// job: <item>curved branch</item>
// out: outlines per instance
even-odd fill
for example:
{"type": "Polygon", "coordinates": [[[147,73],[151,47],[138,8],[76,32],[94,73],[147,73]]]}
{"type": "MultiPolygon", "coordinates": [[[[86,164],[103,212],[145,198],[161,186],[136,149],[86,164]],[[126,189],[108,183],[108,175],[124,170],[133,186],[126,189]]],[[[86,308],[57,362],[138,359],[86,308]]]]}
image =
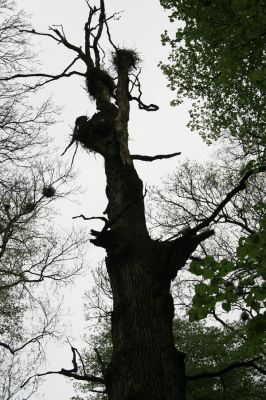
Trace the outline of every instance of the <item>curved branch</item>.
{"type": "MultiPolygon", "coordinates": [[[[49,375],[53,374],[57,374],[72,378],[77,380],[96,383],[105,384],[105,380],[103,378],[89,374],[86,374],[85,371],[84,371],[84,375],[77,374],[78,368],[76,357],[76,353],[80,356],[79,351],[78,353],[77,349],[72,346],[71,345],[71,350],[73,355],[72,362],[73,368],[69,370],[64,369],[62,368],[61,370],[57,371],[50,371],[43,373],[36,374],[32,376],[29,377],[21,386],[21,388],[25,387],[31,379],[38,377],[46,376],[49,375]]],[[[84,370],[84,365],[82,362],[83,369],[84,370]]]]}
{"type": "Polygon", "coordinates": [[[136,98],[138,97],[130,96],[130,100],[134,100],[138,102],[139,109],[142,109],[146,111],[155,111],[159,110],[159,106],[156,105],[151,103],[152,104],[147,105],[143,103],[140,99],[140,97],[136,98]]]}
{"type": "Polygon", "coordinates": [[[60,33],[58,29],[50,27],[50,31],[52,31],[55,35],[48,33],[44,33],[36,31],[35,29],[29,30],[23,29],[25,30],[20,30],[20,32],[24,32],[36,35],[49,37],[56,41],[59,44],[63,43],[63,45],[71,50],[75,51],[83,61],[87,64],[87,58],[83,51],[82,52],[81,48],[74,45],[69,42],[68,41],[65,36],[60,33]]]}
{"type": "Polygon", "coordinates": [[[211,315],[226,329],[231,330],[229,331],[233,332],[242,339],[245,340],[247,340],[247,337],[245,335],[241,334],[234,328],[230,325],[228,324],[216,315],[215,309],[212,309],[211,311],[211,315]]]}
{"type": "Polygon", "coordinates": [[[106,219],[108,218],[102,217],[86,217],[82,214],[77,216],[72,217],[72,219],[81,218],[84,220],[94,220],[98,219],[103,221],[104,223],[105,221],[105,225],[106,224],[110,222],[106,219]]]}
{"type": "Polygon", "coordinates": [[[19,351],[23,349],[28,345],[33,343],[38,342],[43,338],[45,338],[43,337],[49,334],[43,330],[43,332],[39,335],[29,340],[23,344],[19,347],[14,349],[10,346],[7,344],[3,342],[0,342],[0,346],[8,350],[13,355],[19,351]]]}
{"type": "Polygon", "coordinates": [[[138,102],[139,109],[143,109],[147,111],[156,111],[160,108],[157,105],[153,104],[147,105],[143,103],[141,99],[142,95],[141,85],[140,82],[139,77],[141,70],[140,70],[138,74],[135,77],[134,75],[135,79],[134,82],[130,82],[132,83],[132,87],[129,94],[129,99],[130,101],[133,100],[138,102]],[[139,93],[138,97],[133,96],[130,94],[135,86],[136,87],[137,87],[139,93]]]}
{"type": "Polygon", "coordinates": [[[0,346],[5,348],[5,349],[9,350],[12,355],[16,354],[15,353],[15,350],[13,349],[7,344],[3,342],[0,342],[0,346]]]}
{"type": "Polygon", "coordinates": [[[214,221],[214,220],[223,209],[231,200],[238,193],[246,188],[246,183],[249,178],[256,173],[258,173],[266,171],[266,165],[258,166],[255,170],[251,170],[247,171],[240,181],[238,185],[233,188],[225,197],[216,208],[211,215],[203,220],[200,224],[195,227],[191,229],[191,233],[195,233],[208,226],[209,226],[210,223],[214,221]]]}
{"type": "Polygon", "coordinates": [[[55,75],[48,74],[42,73],[22,74],[16,74],[12,76],[8,77],[0,78],[0,81],[7,81],[19,78],[33,78],[31,77],[49,78],[51,78],[43,82],[38,83],[32,88],[35,88],[43,86],[47,83],[60,79],[64,77],[69,77],[73,75],[78,75],[84,77],[85,75],[86,74],[76,71],[72,71],[67,73],[62,72],[61,74],[55,75]]]}
{"type": "Polygon", "coordinates": [[[103,378],[92,375],[81,375],[67,371],[63,369],[59,371],[50,371],[43,373],[36,374],[28,378],[20,387],[22,388],[26,386],[29,382],[33,378],[56,374],[62,375],[73,379],[82,381],[98,383],[105,384],[105,382],[103,378]]]}
{"type": "Polygon", "coordinates": [[[261,374],[266,375],[266,371],[262,368],[256,365],[254,362],[259,360],[262,359],[262,356],[258,357],[257,357],[252,360],[239,362],[235,362],[224,368],[218,371],[214,371],[204,372],[199,374],[191,375],[186,376],[186,379],[191,381],[194,380],[206,378],[218,377],[223,375],[237,368],[253,368],[260,372],[261,374]]]}
{"type": "Polygon", "coordinates": [[[162,159],[166,159],[171,158],[177,156],[181,154],[181,152],[177,152],[175,153],[160,155],[151,156],[141,155],[131,155],[131,156],[133,160],[137,160],[151,162],[155,160],[162,159]]]}
{"type": "Polygon", "coordinates": [[[52,34],[39,32],[34,29],[29,30],[27,29],[20,29],[19,32],[22,33],[26,33],[42,36],[46,36],[51,38],[57,42],[59,45],[61,42],[62,41],[55,36],[53,35],[52,34]]]}

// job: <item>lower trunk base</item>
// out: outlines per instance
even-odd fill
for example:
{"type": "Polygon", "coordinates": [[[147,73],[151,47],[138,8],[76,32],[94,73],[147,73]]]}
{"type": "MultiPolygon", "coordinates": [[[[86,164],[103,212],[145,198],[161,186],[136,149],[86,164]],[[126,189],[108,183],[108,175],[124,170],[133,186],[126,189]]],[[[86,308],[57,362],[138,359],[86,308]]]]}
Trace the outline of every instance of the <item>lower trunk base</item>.
{"type": "Polygon", "coordinates": [[[133,349],[131,354],[128,354],[128,358],[125,360],[120,356],[116,363],[111,363],[109,371],[109,379],[110,384],[107,388],[109,400],[185,400],[185,377],[184,354],[180,353],[174,348],[169,355],[165,348],[163,352],[155,349],[151,354],[149,350],[145,355],[142,348],[139,356],[133,349]]]}

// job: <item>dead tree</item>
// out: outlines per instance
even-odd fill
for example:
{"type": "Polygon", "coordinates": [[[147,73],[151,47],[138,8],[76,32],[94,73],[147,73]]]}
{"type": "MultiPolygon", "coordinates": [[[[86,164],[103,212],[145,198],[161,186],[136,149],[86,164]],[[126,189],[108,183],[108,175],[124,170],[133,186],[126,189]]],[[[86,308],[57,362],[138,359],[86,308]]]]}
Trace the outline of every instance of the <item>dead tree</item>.
{"type": "MultiPolygon", "coordinates": [[[[83,49],[70,43],[62,29],[51,27],[49,33],[43,33],[32,30],[30,34],[46,36],[76,53],[72,63],[59,75],[37,74],[21,74],[8,78],[39,77],[45,79],[36,83],[35,88],[62,77],[80,75],[85,79],[89,97],[96,102],[97,111],[90,119],[83,115],[77,118],[71,143],[81,144],[84,148],[103,157],[107,182],[106,191],[108,202],[104,217],[99,217],[105,224],[101,231],[92,230],[92,244],[106,249],[106,266],[113,294],[112,329],[113,355],[103,378],[76,375],[77,379],[88,380],[94,379],[101,384],[105,383],[107,396],[111,400],[186,400],[184,354],[178,351],[175,346],[172,331],[174,312],[173,300],[170,291],[171,282],[200,243],[215,233],[207,227],[237,191],[242,190],[248,177],[244,177],[237,188],[228,194],[212,215],[184,234],[167,241],[154,240],[150,237],[146,226],[144,204],[143,184],[137,173],[133,163],[133,159],[148,161],[174,156],[180,153],[163,156],[149,156],[131,155],[128,146],[128,125],[131,101],[136,101],[141,109],[148,111],[155,111],[159,108],[154,104],[146,105],[142,102],[139,75],[134,73],[140,59],[135,51],[118,47],[113,43],[107,21],[114,16],[106,17],[104,0],[100,0],[100,7],[91,7],[88,2],[89,14],[85,27],[85,45],[83,49]],[[99,42],[105,32],[113,49],[113,57],[112,61],[115,78],[103,65],[104,54],[99,42]],[[86,72],[73,71],[73,66],[78,59],[84,61],[86,72]],[[139,94],[133,95],[134,89],[139,94]]],[[[76,368],[66,373],[62,370],[58,373],[75,378],[76,368]]]]}

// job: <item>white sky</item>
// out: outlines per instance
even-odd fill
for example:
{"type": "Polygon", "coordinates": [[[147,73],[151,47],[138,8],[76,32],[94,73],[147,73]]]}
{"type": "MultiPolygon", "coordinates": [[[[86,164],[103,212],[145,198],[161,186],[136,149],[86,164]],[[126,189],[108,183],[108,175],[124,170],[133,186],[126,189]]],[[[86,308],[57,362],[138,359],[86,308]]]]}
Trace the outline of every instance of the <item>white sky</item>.
{"type": "MultiPolygon", "coordinates": [[[[160,36],[164,29],[177,29],[169,24],[167,15],[161,7],[158,0],[106,0],[107,13],[111,14],[117,11],[124,10],[119,21],[111,23],[112,37],[117,46],[137,49],[143,61],[141,78],[143,93],[143,101],[148,104],[153,102],[161,108],[156,113],[140,111],[134,106],[132,110],[130,124],[130,147],[133,153],[152,155],[182,151],[182,159],[188,158],[205,159],[208,151],[199,136],[190,132],[186,127],[188,120],[187,104],[174,109],[168,106],[173,94],[166,88],[167,82],[157,65],[160,60],[166,60],[168,49],[161,47],[160,36]]],[[[46,32],[51,25],[63,25],[67,40],[78,46],[83,46],[83,28],[87,15],[87,8],[85,0],[17,0],[17,5],[32,16],[32,25],[38,31],[46,32]]],[[[82,213],[88,216],[101,215],[106,206],[104,173],[102,159],[98,156],[89,155],[80,149],[75,160],[75,165],[79,170],[79,180],[85,190],[79,198],[79,203],[65,202],[61,214],[61,222],[70,224],[73,216],[82,213]]],[[[80,115],[92,115],[94,110],[84,89],[84,84],[80,78],[68,78],[52,84],[41,92],[43,96],[51,95],[55,104],[64,107],[60,118],[61,122],[51,129],[51,135],[55,136],[60,155],[68,142],[76,117],[80,115]]],[[[41,72],[58,73],[74,58],[75,54],[45,38],[38,38],[41,48],[40,58],[43,64],[40,68],[41,72]]],[[[60,399],[69,400],[73,393],[63,377],[57,376],[47,378],[39,393],[31,399],[56,400],[60,399]]],[[[159,183],[160,177],[172,171],[176,165],[176,159],[148,163],[136,163],[137,170],[146,185],[159,183]]],[[[82,325],[82,293],[89,283],[81,277],[66,297],[74,301],[70,311],[74,318],[73,333],[75,336],[82,325]]],[[[71,366],[62,364],[63,360],[71,360],[70,350],[56,351],[52,348],[51,364],[54,369],[71,366]],[[53,365],[57,360],[57,366],[53,365]]],[[[88,260],[95,260],[99,253],[92,248],[88,255],[88,260]]],[[[74,150],[70,149],[66,159],[71,158],[74,150]]]]}

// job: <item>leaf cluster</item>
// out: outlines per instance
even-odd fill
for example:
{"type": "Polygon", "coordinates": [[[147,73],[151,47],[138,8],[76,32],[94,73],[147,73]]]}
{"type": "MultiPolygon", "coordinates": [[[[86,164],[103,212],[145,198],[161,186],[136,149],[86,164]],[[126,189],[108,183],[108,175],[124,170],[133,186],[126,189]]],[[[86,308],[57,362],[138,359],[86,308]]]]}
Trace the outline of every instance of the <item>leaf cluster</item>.
{"type": "Polygon", "coordinates": [[[249,148],[261,146],[262,154],[266,141],[265,132],[266,116],[265,112],[266,98],[266,36],[265,32],[266,14],[266,5],[265,0],[215,0],[211,1],[201,0],[183,0],[179,1],[161,0],[161,4],[170,11],[170,21],[174,22],[178,20],[183,22],[173,38],[166,31],[162,36],[162,44],[171,46],[171,51],[168,63],[160,64],[163,71],[169,79],[169,87],[176,92],[177,96],[172,105],[179,104],[185,96],[193,100],[193,104],[190,113],[191,119],[188,125],[193,129],[199,131],[203,138],[208,142],[215,140],[227,130],[233,136],[238,138],[249,148]]]}
{"type": "Polygon", "coordinates": [[[196,285],[193,303],[190,313],[190,320],[198,320],[206,317],[208,313],[220,303],[224,311],[229,312],[234,307],[238,305],[238,308],[247,310],[247,328],[249,336],[255,340],[261,340],[266,330],[266,317],[263,313],[266,306],[265,265],[266,255],[266,243],[265,214],[261,222],[260,230],[247,236],[239,239],[239,244],[237,248],[237,257],[234,262],[224,259],[220,261],[216,261],[213,257],[207,255],[204,259],[193,261],[190,266],[190,272],[203,278],[203,282],[196,285]]]}

